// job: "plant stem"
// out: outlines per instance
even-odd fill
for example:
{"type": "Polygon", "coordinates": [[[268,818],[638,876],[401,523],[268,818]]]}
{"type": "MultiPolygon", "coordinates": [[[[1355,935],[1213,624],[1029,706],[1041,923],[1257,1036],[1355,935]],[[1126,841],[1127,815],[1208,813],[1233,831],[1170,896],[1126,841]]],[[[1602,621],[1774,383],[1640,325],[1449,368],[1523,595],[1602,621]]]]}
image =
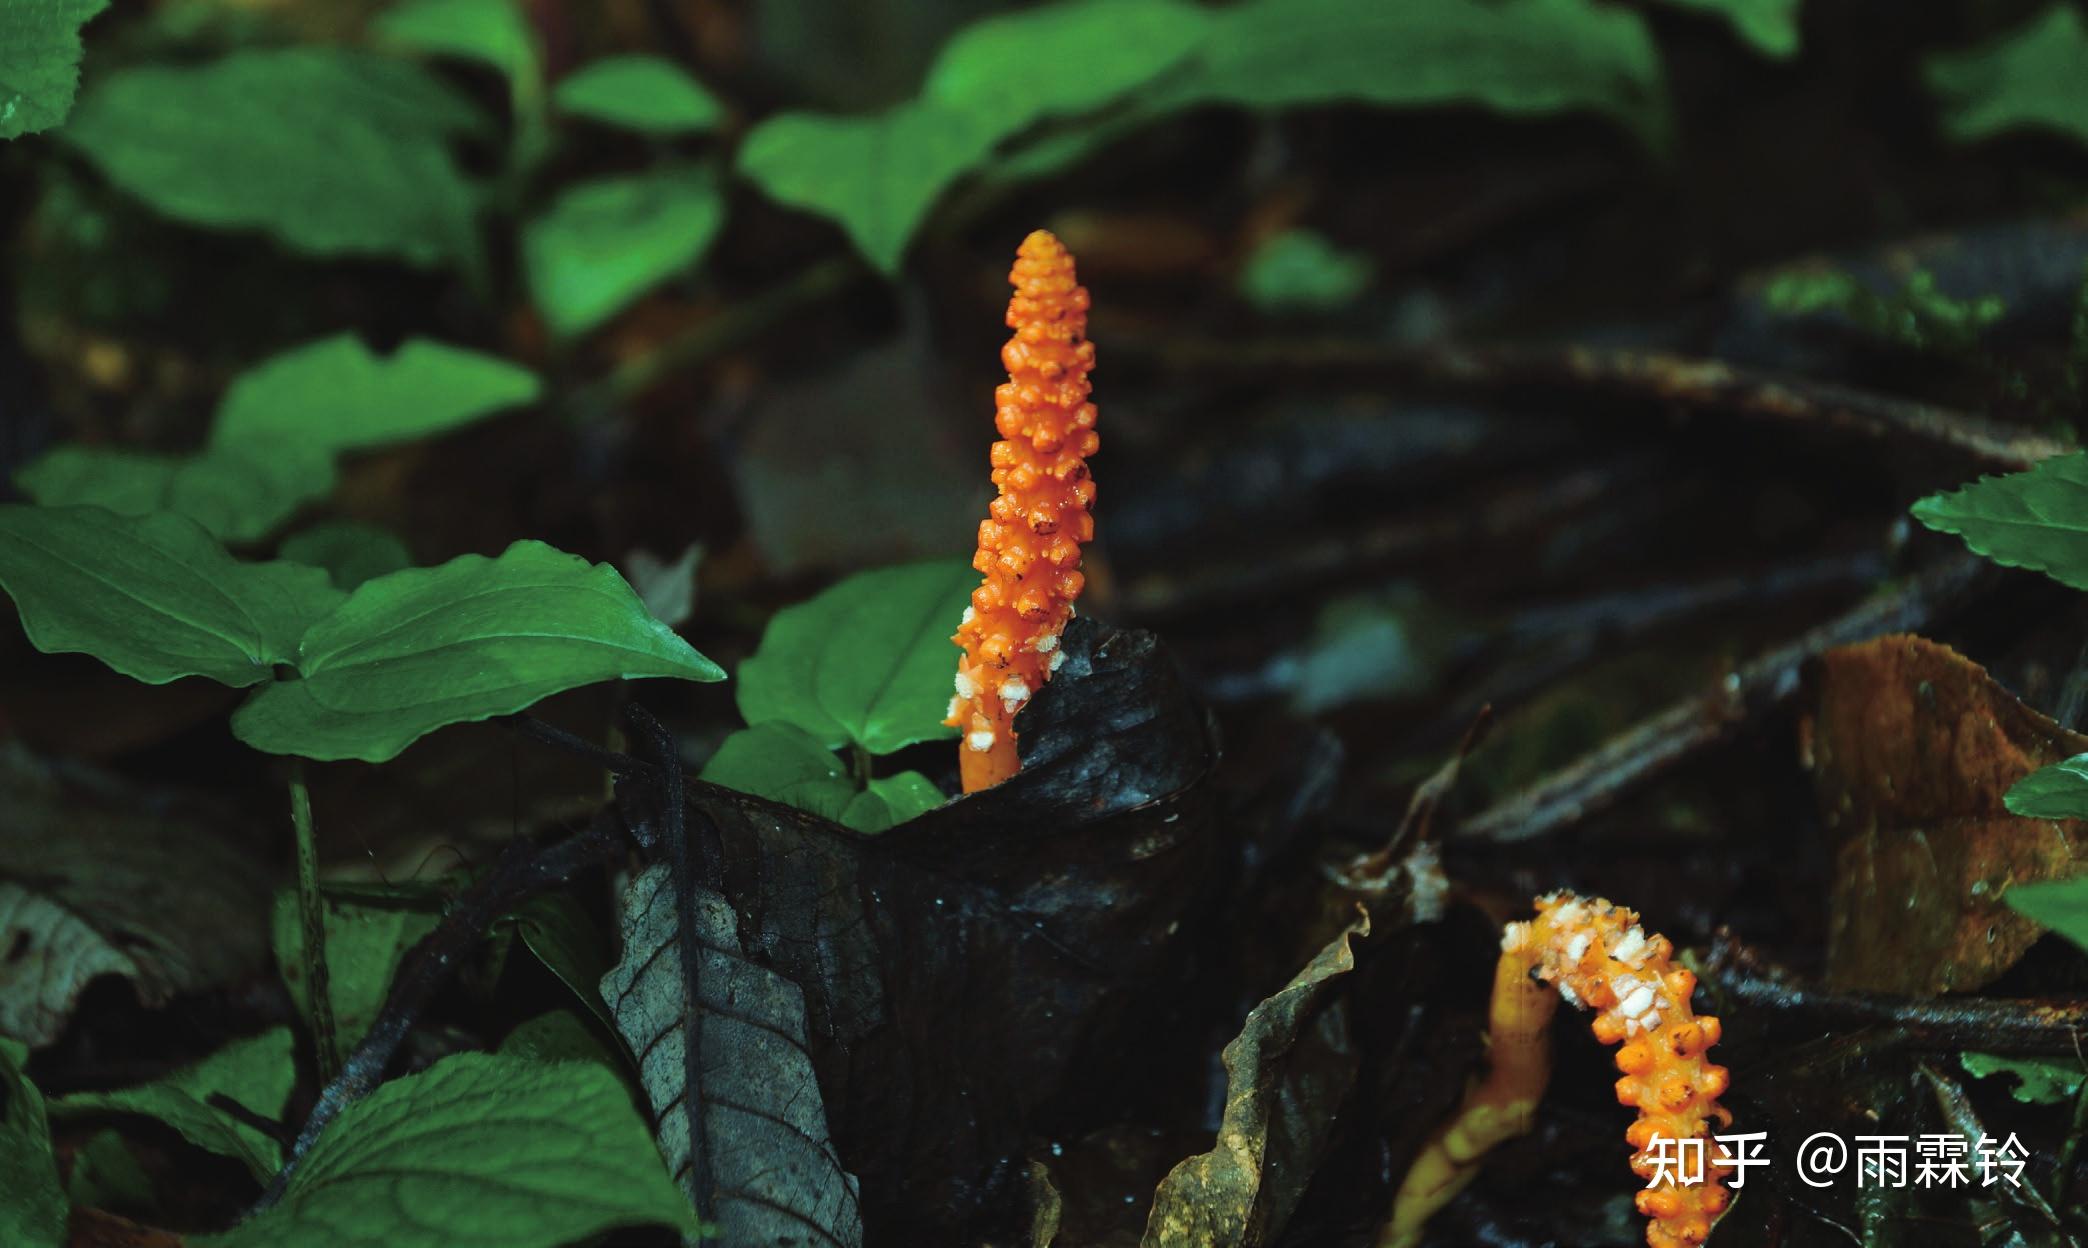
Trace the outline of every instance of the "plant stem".
{"type": "Polygon", "coordinates": [[[2070,1183],[2078,1144],[2084,1128],[2088,1128],[2088,1078],[2084,1078],[2077,1093],[2071,1125],[2062,1143],[2053,1179],[2051,1202],[2054,1207],[2063,1207],[2070,1183]]]}
{"type": "Polygon", "coordinates": [[[296,843],[299,906],[302,925],[302,951],[311,1027],[321,1083],[330,1082],[342,1067],[338,1035],[330,997],[330,978],[325,953],[324,906],[319,890],[317,849],[303,759],[292,759],[290,781],[291,811],[296,843]]]}

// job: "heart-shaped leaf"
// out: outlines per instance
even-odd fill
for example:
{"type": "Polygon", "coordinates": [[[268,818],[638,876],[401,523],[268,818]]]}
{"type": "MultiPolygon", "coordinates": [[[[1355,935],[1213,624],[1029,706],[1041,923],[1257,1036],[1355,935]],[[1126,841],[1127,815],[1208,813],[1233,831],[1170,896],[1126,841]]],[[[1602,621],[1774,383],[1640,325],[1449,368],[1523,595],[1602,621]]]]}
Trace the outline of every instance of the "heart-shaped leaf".
{"type": "Polygon", "coordinates": [[[283,352],[242,373],[227,391],[219,407],[212,433],[213,444],[237,444],[256,440],[289,443],[323,452],[353,451],[445,432],[496,412],[534,401],[541,386],[531,372],[500,358],[423,339],[410,339],[386,357],[377,355],[355,334],[340,334],[283,352]]]}
{"type": "Polygon", "coordinates": [[[48,653],[88,653],[124,674],[154,685],[197,674],[237,687],[270,679],[275,665],[294,661],[305,627],[343,601],[322,570],[288,562],[242,563],[232,558],[205,530],[186,518],[165,512],[126,517],[98,507],[0,506],[0,586],[14,597],[31,644],[48,653]]]}
{"type": "Polygon", "coordinates": [[[926,777],[911,771],[862,783],[852,776],[835,753],[795,724],[775,720],[735,732],[727,738],[700,773],[703,780],[784,803],[825,817],[860,832],[880,832],[943,804],[944,796],[926,777]]]}
{"type": "Polygon", "coordinates": [[[957,651],[950,641],[978,578],[968,564],[956,561],[932,561],[869,571],[849,577],[809,601],[780,611],[771,621],[756,652],[738,669],[738,705],[749,725],[780,721],[797,726],[826,748],[856,745],[880,755],[925,740],[955,737],[955,730],[942,726],[953,687],[957,651]]]}
{"type": "Polygon", "coordinates": [[[681,67],[659,56],[635,54],[606,57],[586,64],[559,81],[553,92],[553,103],[562,113],[655,136],[710,131],[723,119],[724,111],[716,99],[681,67]]]}
{"type": "Polygon", "coordinates": [[[385,761],[434,728],[516,712],[555,692],[610,679],[665,676],[701,681],[723,680],[723,672],[650,614],[617,572],[535,541],[521,541],[493,560],[470,554],[434,568],[401,570],[363,583],[341,606],[305,634],[295,659],[302,679],[268,685],[233,716],[234,733],[259,749],[320,759],[385,761]]]}
{"type": "Polygon", "coordinates": [[[725,200],[715,178],[706,171],[669,167],[633,176],[604,178],[578,184],[561,194],[547,214],[530,222],[523,235],[523,254],[533,298],[556,334],[575,335],[594,328],[655,286],[697,263],[708,249],[725,221],[725,200]]]}
{"type": "Polygon", "coordinates": [[[126,516],[166,510],[186,516],[223,541],[234,543],[254,542],[276,529],[304,503],[327,495],[335,485],[335,466],[329,453],[293,441],[259,437],[243,443],[216,446],[192,455],[167,455],[113,448],[72,445],[56,447],[18,472],[17,483],[34,501],[49,506],[95,505],[126,516]]]}

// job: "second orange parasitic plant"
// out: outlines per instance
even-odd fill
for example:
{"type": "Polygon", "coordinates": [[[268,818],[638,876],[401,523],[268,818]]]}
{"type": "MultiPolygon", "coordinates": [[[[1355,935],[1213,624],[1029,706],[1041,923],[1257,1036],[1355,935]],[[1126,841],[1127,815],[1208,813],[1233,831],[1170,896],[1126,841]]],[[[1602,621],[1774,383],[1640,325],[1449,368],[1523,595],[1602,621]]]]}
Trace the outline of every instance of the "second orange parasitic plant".
{"type": "Polygon", "coordinates": [[[992,479],[999,491],[979,529],[974,567],[984,575],[952,640],[962,648],[946,725],[960,728],[960,772],[965,793],[992,787],[1020,770],[1013,718],[1063,662],[1059,641],[1083,586],[1080,545],[1092,539],[1095,489],[1085,460],[1099,449],[1095,405],[1088,401],[1095,350],[1085,337],[1089,294],[1077,281],[1073,257],[1053,234],[1039,229],[1024,239],[1009,278],[1015,289],[1005,320],[1014,333],[1001,352],[1010,378],[996,390],[996,426],[1002,438],[991,449],[992,479]]]}
{"type": "Polygon", "coordinates": [[[1569,1003],[1597,1012],[1592,1027],[1598,1041],[1619,1044],[1617,1099],[1640,1113],[1627,1132],[1634,1171],[1650,1183],[1635,1196],[1638,1209],[1650,1219],[1646,1234],[1650,1248],[1679,1248],[1702,1243],[1731,1199],[1707,1136],[1730,1123],[1730,1115],[1717,1101],[1729,1084],[1727,1070],[1708,1061],[1705,1052],[1720,1039],[1719,1020],[1694,1014],[1690,1002],[1696,979],[1688,969],[1672,965],[1673,945],[1663,936],[1645,933],[1634,911],[1599,898],[1583,898],[1562,890],[1537,899],[1534,920],[1509,925],[1503,947],[1535,950],[1538,977],[1554,985],[1569,1003]],[[1700,1176],[1693,1160],[1678,1165],[1686,1154],[1680,1142],[1704,1139],[1700,1176]],[[1676,1172],[1701,1182],[1675,1183],[1676,1172]]]}

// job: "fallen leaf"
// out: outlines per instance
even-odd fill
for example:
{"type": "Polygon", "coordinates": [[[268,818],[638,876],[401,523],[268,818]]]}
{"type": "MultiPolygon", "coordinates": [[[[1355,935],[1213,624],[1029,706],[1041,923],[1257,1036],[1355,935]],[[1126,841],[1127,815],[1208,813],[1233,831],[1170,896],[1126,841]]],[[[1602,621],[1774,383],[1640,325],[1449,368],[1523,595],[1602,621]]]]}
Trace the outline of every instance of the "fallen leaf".
{"type": "Polygon", "coordinates": [[[167,808],[149,795],[66,784],[20,749],[0,747],[0,1032],[40,1049],[59,1037],[88,983],[110,974],[132,981],[141,1002],[155,1008],[177,994],[232,981],[260,965],[266,953],[267,880],[252,849],[233,843],[221,823],[167,808]]]}
{"type": "Polygon", "coordinates": [[[841,1248],[861,1246],[863,1234],[856,1179],[844,1170],[829,1138],[825,1109],[805,1041],[806,1019],[803,993],[795,984],[745,959],[734,911],[719,894],[695,885],[696,940],[701,949],[696,1018],[700,1039],[701,1089],[688,1089],[685,1059],[687,1009],[676,892],[670,867],[661,862],[635,878],[622,895],[623,958],[600,982],[627,1045],[639,1056],[641,1081],[652,1103],[660,1148],[676,1180],[694,1200],[706,1175],[693,1165],[687,1106],[692,1095],[701,1106],[709,1187],[706,1202],[726,1244],[782,1248],[813,1241],[841,1248]]]}
{"type": "Polygon", "coordinates": [[[1175,1053],[1150,1039],[1165,1028],[1187,932],[1212,902],[1216,877],[1215,803],[1205,782],[1217,748],[1203,711],[1151,634],[1111,629],[1081,617],[1064,633],[1062,670],[1018,716],[1024,768],[1014,777],[869,838],[799,809],[707,784],[692,786],[690,828],[717,830],[724,882],[748,954],[805,989],[811,1051],[841,1162],[862,1180],[868,1233],[891,1242],[978,1242],[1002,1185],[1016,1181],[1036,1118],[1048,1105],[1056,1129],[1080,1134],[1112,1121],[1158,1082],[1175,1053]]]}
{"type": "Polygon", "coordinates": [[[1800,725],[1801,754],[1813,772],[1822,815],[1836,842],[1827,978],[1837,988],[1923,994],[1977,988],[1992,981],[2023,955],[2045,929],[2004,905],[2002,896],[2013,884],[2073,874],[2080,823],[2013,817],[2003,806],[2004,794],[2030,771],[2088,750],[2088,738],[2062,729],[2014,698],[1977,665],[1942,644],[1898,634],[1829,651],[1820,659],[1815,707],[1800,725]]]}
{"type": "Polygon", "coordinates": [[[118,1215],[97,1209],[74,1209],[68,1227],[67,1248],[181,1248],[185,1242],[181,1236],[170,1231],[138,1224],[118,1215]]]}
{"type": "Polygon", "coordinates": [[[1333,1129],[1337,1111],[1354,1082],[1359,1060],[1343,1001],[1326,999],[1356,963],[1352,942],[1369,937],[1370,921],[1366,911],[1331,941],[1282,989],[1256,1006],[1221,1055],[1229,1078],[1225,1106],[1213,1149],[1178,1163],[1157,1189],[1141,1248],[1255,1248],[1275,1241],[1302,1196],[1333,1129]]]}

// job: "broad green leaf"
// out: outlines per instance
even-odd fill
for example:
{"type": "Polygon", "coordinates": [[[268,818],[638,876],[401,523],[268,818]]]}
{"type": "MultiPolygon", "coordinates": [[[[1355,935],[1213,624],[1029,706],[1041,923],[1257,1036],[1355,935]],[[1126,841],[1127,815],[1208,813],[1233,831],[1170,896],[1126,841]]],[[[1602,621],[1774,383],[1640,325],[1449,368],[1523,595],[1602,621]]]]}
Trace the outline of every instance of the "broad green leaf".
{"type": "Polygon", "coordinates": [[[748,134],[739,151],[739,169],[774,200],[836,220],[864,256],[887,275],[896,273],[914,232],[947,187],[986,157],[1000,137],[997,128],[975,113],[918,101],[873,116],[841,117],[792,112],[764,121],[748,134]]]}
{"type": "Polygon", "coordinates": [[[340,521],[318,524],[289,536],[280,544],[279,553],[283,559],[324,569],[336,587],[349,592],[371,579],[412,566],[411,554],[403,541],[386,530],[356,522],[340,521]]]}
{"type": "Polygon", "coordinates": [[[2079,755],[2039,769],[2014,784],[2004,796],[2004,803],[2010,812],[2025,817],[2044,819],[2088,819],[2088,755],[2079,755]]]}
{"type": "Polygon", "coordinates": [[[2003,895],[2003,899],[2011,908],[2061,935],[2083,949],[2088,951],[2088,875],[2070,879],[2014,884],[2003,895]]]}
{"type": "Polygon", "coordinates": [[[386,42],[428,53],[477,61],[493,66],[512,80],[533,80],[538,73],[538,57],[532,33],[512,0],[407,0],[378,17],[372,28],[386,42]]]}
{"type": "Polygon", "coordinates": [[[75,1207],[102,1209],[119,1213],[137,1213],[152,1209],[156,1203],[153,1180],[141,1166],[119,1130],[105,1126],[75,1148],[66,1182],[66,1195],[75,1207]]]}
{"type": "Polygon", "coordinates": [[[2079,1092],[2086,1071],[2078,1060],[2038,1059],[2019,1059],[1978,1052],[1964,1052],[1960,1059],[1963,1068],[1975,1077],[1984,1078],[1996,1075],[2013,1075],[2016,1080],[2010,1094],[2019,1102],[2051,1105],[2071,1102],[2079,1092]]]}
{"type": "Polygon", "coordinates": [[[2088,21],[2076,6],[2061,0],[2025,25],[1980,47],[1931,56],[1925,65],[1925,77],[1941,108],[1944,132],[1957,141],[1972,141],[2019,129],[2046,129],[2088,144],[2088,21]]]}
{"type": "Polygon", "coordinates": [[[607,943],[580,905],[563,893],[545,893],[529,901],[499,922],[511,923],[527,948],[609,1028],[614,1026],[599,993],[599,981],[613,963],[607,943]]]}
{"type": "Polygon", "coordinates": [[[521,244],[532,296],[554,332],[562,336],[578,335],[601,324],[650,289],[692,266],[706,253],[725,219],[722,190],[709,172],[668,167],[637,175],[594,180],[566,189],[544,215],[527,224],[521,244]]]}
{"type": "Polygon", "coordinates": [[[1773,59],[1786,60],[1795,55],[1800,47],[1799,13],[1803,0],[1664,0],[1670,5],[1721,16],[1739,37],[1764,55],[1773,59]]]}
{"type": "Polygon", "coordinates": [[[692,1234],[697,1228],[688,1203],[669,1178],[648,1130],[615,1072],[583,1063],[542,1064],[514,1057],[467,1053],[446,1058],[425,1072],[392,1080],[344,1111],[301,1163],[280,1203],[224,1234],[189,1238],[199,1248],[369,1248],[557,1248],[620,1227],[661,1223],[692,1234]]]}
{"type": "Polygon", "coordinates": [[[205,530],[181,516],[160,512],[125,518],[100,507],[0,506],[0,586],[13,596],[30,642],[47,653],[87,653],[127,676],[155,685],[198,674],[235,687],[270,680],[275,665],[293,662],[304,629],[343,601],[321,570],[288,562],[244,563],[234,560],[205,530]]]}
{"type": "Polygon", "coordinates": [[[795,112],[770,119],[751,131],[740,151],[739,168],[778,202],[816,212],[837,221],[867,258],[886,274],[896,273],[910,239],[944,191],[962,175],[980,165],[999,142],[1046,118],[1096,110],[1184,61],[1208,28],[1203,11],[1178,0],[1078,0],[987,19],[958,34],[940,54],[919,98],[876,115],[845,117],[795,112]],[[1043,47],[1052,66],[1078,67],[1049,73],[1036,66],[1043,47]]]}
{"type": "Polygon", "coordinates": [[[68,1203],[60,1182],[42,1096],[22,1072],[28,1049],[12,1039],[0,1037],[0,1176],[0,1243],[28,1248],[59,1248],[67,1242],[68,1203]]]}
{"type": "Polygon", "coordinates": [[[1472,104],[1515,116],[1590,111],[1611,117],[1654,146],[1665,144],[1669,123],[1661,60],[1642,19],[1626,8],[1590,0],[1411,0],[1393,5],[1377,0],[1251,0],[1215,13],[1212,33],[1184,73],[1169,78],[1159,91],[1168,107],[1214,102],[1279,109],[1344,101],[1403,108],[1472,104]]]}
{"type": "Polygon", "coordinates": [[[730,734],[700,773],[703,780],[794,806],[866,833],[880,832],[943,804],[945,797],[926,777],[911,771],[858,784],[835,754],[797,726],[775,720],[730,734]]]}
{"type": "MultiPolygon", "coordinates": [[[[344,896],[329,890],[323,894],[328,984],[341,1049],[345,1053],[363,1037],[379,1013],[397,967],[405,952],[437,925],[443,899],[433,891],[399,890],[391,895],[344,896]]],[[[270,917],[278,972],[303,1018],[310,1017],[310,993],[305,971],[302,917],[295,891],[286,890],[278,894],[270,917]]]]}
{"type": "Polygon", "coordinates": [[[707,132],[722,122],[724,110],[715,97],[681,67],[659,56],[633,54],[608,57],[589,62],[559,81],[553,90],[553,104],[564,114],[652,135],[670,135],[707,132]]]}
{"type": "Polygon", "coordinates": [[[770,622],[757,649],[738,669],[737,702],[745,720],[754,726],[778,720],[801,728],[824,747],[857,745],[881,755],[921,741],[954,737],[957,730],[943,726],[952,692],[958,652],[950,641],[979,577],[967,563],[947,559],[858,572],[808,601],[778,612],[770,622]]]}
{"type": "Polygon", "coordinates": [[[726,738],[699,774],[702,780],[790,805],[838,822],[860,791],[836,754],[801,728],[787,722],[765,722],[735,732],[726,738]]]}
{"type": "Polygon", "coordinates": [[[258,438],[248,442],[215,446],[193,454],[163,454],[77,445],[58,446],[19,471],[15,481],[32,500],[48,506],[95,505],[126,516],[169,510],[193,520],[222,542],[256,542],[281,525],[305,503],[329,495],[336,481],[335,464],[325,451],[285,440],[258,438]]]}
{"type": "Polygon", "coordinates": [[[363,583],[335,611],[304,634],[296,662],[303,679],[270,684],[233,715],[234,734],[261,750],[316,758],[385,761],[434,728],[520,711],[545,696],[575,687],[618,678],[673,677],[698,681],[723,680],[723,671],[650,615],[616,571],[533,541],[521,541],[496,558],[466,555],[434,568],[401,570],[363,583]]]}
{"type": "Polygon", "coordinates": [[[2076,589],[2088,589],[2088,453],[2077,452],[2043,461],[2026,471],[1999,477],[1987,477],[1951,493],[1933,495],[1912,505],[1912,514],[1927,527],[1959,536],[1969,548],[2004,566],[2034,569],[2076,589]]]}
{"type": "Polygon", "coordinates": [[[264,1119],[279,1119],[296,1078],[292,1035],[287,1027],[277,1027],[258,1036],[235,1041],[200,1061],[149,1083],[111,1091],[78,1093],[53,1101],[50,1108],[57,1117],[95,1113],[126,1113],[147,1116],[165,1123],[196,1147],[243,1162],[257,1180],[268,1181],[281,1166],[281,1145],[249,1124],[209,1103],[214,1094],[225,1095],[264,1119]]]}
{"type": "MultiPolygon", "coordinates": [[[[572,1061],[586,1062],[620,1072],[622,1059],[577,1013],[559,1008],[534,1017],[516,1025],[501,1042],[498,1052],[502,1055],[544,1064],[572,1061]]],[[[593,990],[599,998],[599,988],[593,990]]]]}
{"type": "Polygon", "coordinates": [[[964,28],[942,49],[924,82],[921,99],[980,116],[999,138],[1011,135],[1046,117],[1073,115],[1097,109],[1181,63],[1205,39],[1211,24],[1207,10],[1183,0],[1070,0],[988,18],[964,28]]]}
{"type": "Polygon", "coordinates": [[[0,6],[0,140],[46,129],[63,121],[74,99],[82,51],[80,28],[105,8],[108,0],[13,0],[0,6]]]}
{"type": "Polygon", "coordinates": [[[881,832],[905,822],[940,806],[948,799],[928,778],[917,772],[907,771],[888,777],[871,779],[863,792],[855,796],[843,810],[839,822],[857,831],[868,833],[881,832]]]}
{"type": "Polygon", "coordinates": [[[1274,313],[1326,311],[1348,305],[1368,289],[1373,277],[1373,266],[1367,255],[1339,248],[1315,231],[1294,228],[1266,239],[1250,256],[1239,278],[1240,289],[1247,299],[1261,309],[1274,313]]]}
{"type": "Polygon", "coordinates": [[[288,247],[317,255],[380,255],[424,265],[476,257],[473,221],[478,199],[447,150],[451,139],[482,124],[470,105],[411,62],[335,48],[243,50],[200,65],[136,67],[117,72],[91,86],[59,135],[85,153],[113,182],[168,216],[202,227],[264,230],[288,247]]]}
{"type": "Polygon", "coordinates": [[[212,436],[213,444],[292,443],[327,452],[353,451],[449,431],[503,410],[535,401],[541,390],[536,375],[501,358],[422,339],[410,339],[389,355],[377,356],[354,334],[340,334],[285,351],[242,373],[229,387],[217,411],[212,436]]]}

